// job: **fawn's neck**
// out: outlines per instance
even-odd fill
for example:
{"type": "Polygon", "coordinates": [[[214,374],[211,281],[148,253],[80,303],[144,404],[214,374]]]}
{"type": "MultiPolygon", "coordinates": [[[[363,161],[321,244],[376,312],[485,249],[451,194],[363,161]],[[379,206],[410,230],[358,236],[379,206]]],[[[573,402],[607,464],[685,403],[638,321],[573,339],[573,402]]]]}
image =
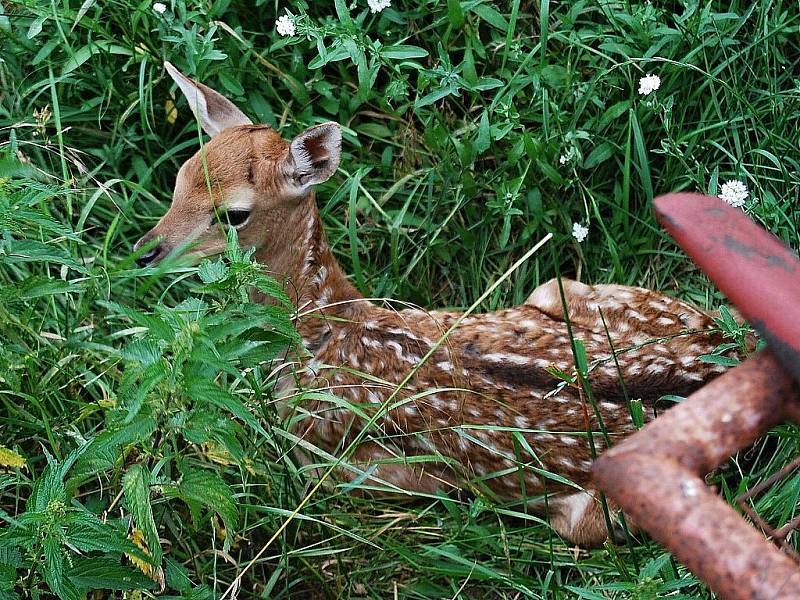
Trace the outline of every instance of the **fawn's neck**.
{"type": "Polygon", "coordinates": [[[349,281],[331,252],[312,192],[296,208],[281,215],[281,222],[275,224],[275,234],[270,235],[264,245],[258,249],[255,256],[284,287],[286,293],[297,308],[298,314],[297,327],[306,344],[312,346],[327,335],[326,318],[351,320],[369,308],[369,304],[349,281]]]}

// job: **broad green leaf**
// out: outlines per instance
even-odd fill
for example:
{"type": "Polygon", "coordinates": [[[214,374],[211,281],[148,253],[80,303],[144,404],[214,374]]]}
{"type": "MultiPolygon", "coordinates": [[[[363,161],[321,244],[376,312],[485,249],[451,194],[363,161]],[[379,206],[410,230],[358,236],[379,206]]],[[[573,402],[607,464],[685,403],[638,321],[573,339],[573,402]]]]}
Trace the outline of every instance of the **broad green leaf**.
{"type": "Polygon", "coordinates": [[[76,557],[71,560],[72,566],[66,575],[77,588],[85,590],[117,590],[152,589],[156,587],[155,583],[139,571],[128,566],[123,566],[118,559],[99,556],[97,557],[76,557]]]}
{"type": "Polygon", "coordinates": [[[460,29],[463,26],[465,18],[463,9],[459,0],[447,0],[447,9],[448,17],[452,26],[456,29],[460,29]]]}
{"type": "Polygon", "coordinates": [[[129,48],[113,43],[107,40],[98,40],[77,50],[72,57],[66,61],[62,69],[61,76],[67,75],[82,65],[95,54],[105,53],[126,56],[131,56],[133,52],[129,48]]]}
{"type": "Polygon", "coordinates": [[[428,52],[424,49],[417,46],[409,45],[395,45],[382,48],[380,52],[381,56],[385,58],[394,59],[424,58],[428,56],[428,52]]]}
{"type": "Polygon", "coordinates": [[[726,366],[736,366],[741,363],[738,359],[722,355],[712,354],[708,354],[706,355],[702,355],[698,357],[699,360],[706,363],[715,364],[726,366]]]}
{"type": "Polygon", "coordinates": [[[130,467],[122,478],[122,485],[126,503],[133,517],[134,523],[143,533],[145,541],[156,565],[161,564],[162,552],[150,501],[150,488],[151,480],[149,470],[140,464],[136,464],[130,467]]]}
{"type": "Polygon", "coordinates": [[[125,526],[120,521],[110,520],[105,523],[100,521],[96,516],[82,509],[74,509],[63,519],[65,535],[71,546],[83,552],[97,551],[104,552],[126,553],[148,558],[131,541],[127,539],[125,526]]]}
{"type": "Polygon", "coordinates": [[[193,380],[188,383],[187,394],[200,406],[209,403],[234,415],[267,439],[268,435],[256,418],[244,405],[241,400],[229,392],[210,382],[193,380]]]}
{"type": "Polygon", "coordinates": [[[227,531],[226,543],[228,544],[238,523],[238,510],[230,488],[215,472],[197,469],[189,467],[184,469],[180,480],[176,488],[165,488],[165,493],[173,493],[188,503],[196,503],[220,515],[227,531]]]}
{"type": "Polygon", "coordinates": [[[227,267],[221,259],[214,260],[216,261],[206,260],[202,261],[198,268],[198,275],[204,283],[211,283],[224,279],[227,273],[227,267]]]}
{"type": "Polygon", "coordinates": [[[614,148],[607,142],[603,142],[592,150],[584,162],[583,167],[587,169],[593,168],[612,157],[614,154],[614,148]]]}
{"type": "Polygon", "coordinates": [[[469,10],[488,23],[504,32],[508,30],[509,25],[508,22],[502,14],[488,4],[478,4],[471,7],[469,10]]]}
{"type": "Polygon", "coordinates": [[[475,146],[478,153],[483,153],[489,148],[491,140],[488,114],[486,110],[484,110],[481,116],[479,123],[477,135],[475,141],[475,146]]]}
{"type": "Polygon", "coordinates": [[[449,95],[457,93],[460,88],[454,85],[447,85],[447,86],[437,89],[427,94],[415,102],[415,107],[420,108],[427,106],[449,95]]]}

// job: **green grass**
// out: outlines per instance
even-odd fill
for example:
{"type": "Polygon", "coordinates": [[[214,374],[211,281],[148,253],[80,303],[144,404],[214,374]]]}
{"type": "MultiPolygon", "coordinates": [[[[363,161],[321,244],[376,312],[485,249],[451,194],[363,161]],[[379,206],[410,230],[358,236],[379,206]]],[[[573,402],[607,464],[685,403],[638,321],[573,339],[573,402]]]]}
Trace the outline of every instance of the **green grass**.
{"type": "MultiPolygon", "coordinates": [[[[723,3],[400,1],[374,16],[363,2],[171,2],[162,16],[147,1],[31,1],[2,3],[0,17],[0,444],[24,457],[25,467],[0,469],[0,598],[81,597],[88,589],[139,589],[145,598],[159,587],[122,557],[128,553],[164,572],[168,597],[219,598],[252,558],[259,557],[242,578],[238,598],[708,598],[706,589],[651,541],[577,553],[552,533],[545,521],[481,499],[420,498],[412,503],[361,498],[329,485],[317,492],[275,539],[266,545],[314,485],[287,452],[293,443],[272,402],[274,378],[266,362],[282,354],[293,339],[288,309],[255,307],[241,293],[249,285],[275,289],[233,246],[225,262],[138,271],[130,256],[131,246],[167,209],[177,168],[198,148],[197,125],[161,67],[164,59],[230,97],[250,116],[291,136],[318,121],[335,120],[346,128],[341,169],[317,194],[335,253],[362,292],[434,307],[468,307],[549,231],[552,251],[538,252],[487,298],[480,309],[512,306],[557,272],[592,283],[616,282],[657,288],[707,307],[724,300],[654,222],[650,200],[666,191],[693,190],[715,194],[728,179],[747,183],[746,212],[797,250],[800,245],[800,10],[795,2],[723,3]],[[274,21],[286,8],[296,17],[298,36],[281,38],[274,21]],[[648,97],[637,94],[639,78],[658,74],[662,87],[648,97]],[[570,235],[573,222],[589,224],[589,238],[580,244],[570,235]],[[131,515],[150,557],[130,542],[131,515]]],[[[712,478],[729,499],[770,475],[798,453],[798,430],[784,425],[712,478]]],[[[758,512],[774,525],[789,521],[798,509],[800,478],[794,475],[756,500],[758,512]]]]}

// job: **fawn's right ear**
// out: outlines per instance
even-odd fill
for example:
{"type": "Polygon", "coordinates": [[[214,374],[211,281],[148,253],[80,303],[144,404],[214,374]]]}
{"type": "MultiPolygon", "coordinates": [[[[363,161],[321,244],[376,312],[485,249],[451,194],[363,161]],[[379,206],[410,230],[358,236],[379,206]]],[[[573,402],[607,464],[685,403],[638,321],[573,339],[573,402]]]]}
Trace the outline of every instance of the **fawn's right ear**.
{"type": "Polygon", "coordinates": [[[188,100],[190,108],[206,133],[212,137],[229,127],[240,125],[249,125],[253,122],[231,102],[220,94],[208,87],[187,77],[178,70],[169,62],[165,61],[164,66],[171,77],[178,85],[188,100]]]}
{"type": "Polygon", "coordinates": [[[335,173],[340,161],[342,137],[340,126],[334,122],[327,122],[309,128],[291,141],[287,165],[292,179],[302,193],[313,185],[327,180],[335,173]]]}

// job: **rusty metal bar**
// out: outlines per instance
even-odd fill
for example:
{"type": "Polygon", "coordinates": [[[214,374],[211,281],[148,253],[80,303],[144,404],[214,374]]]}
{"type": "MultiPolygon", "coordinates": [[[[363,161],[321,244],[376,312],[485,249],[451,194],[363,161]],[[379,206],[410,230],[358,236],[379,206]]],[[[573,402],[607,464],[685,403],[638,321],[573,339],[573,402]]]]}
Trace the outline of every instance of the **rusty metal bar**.
{"type": "Polygon", "coordinates": [[[800,382],[800,262],[795,254],[776,237],[755,224],[742,210],[733,208],[718,198],[688,193],[676,193],[657,198],[654,202],[656,215],[662,225],[691,257],[709,276],[717,286],[742,312],[768,343],[770,349],[795,378],[800,382]]]}
{"type": "MultiPolygon", "coordinates": [[[[787,600],[800,597],[800,570],[792,559],[778,550],[719,497],[702,478],[739,449],[747,447],[771,427],[786,419],[800,423],[800,390],[791,377],[800,381],[800,260],[776,238],[754,224],[743,212],[728,206],[719,199],[693,194],[672,194],[655,200],[656,214],[663,225],[767,340],[769,347],[712,382],[599,458],[593,469],[594,482],[640,526],[674,553],[676,557],[724,600],[787,600]]],[[[797,518],[773,533],[784,538],[796,524],[797,518]]]]}
{"type": "Polygon", "coordinates": [[[769,352],[762,351],[731,371],[718,378],[649,424],[638,433],[602,455],[593,468],[594,480],[606,494],[618,503],[631,518],[654,538],[669,548],[681,562],[726,600],[750,600],[757,597],[775,600],[797,599],[800,592],[800,571],[794,561],[782,554],[705,484],[702,477],[739,450],[753,443],[762,433],[784,419],[786,402],[796,402],[797,390],[793,381],[769,352]]]}

